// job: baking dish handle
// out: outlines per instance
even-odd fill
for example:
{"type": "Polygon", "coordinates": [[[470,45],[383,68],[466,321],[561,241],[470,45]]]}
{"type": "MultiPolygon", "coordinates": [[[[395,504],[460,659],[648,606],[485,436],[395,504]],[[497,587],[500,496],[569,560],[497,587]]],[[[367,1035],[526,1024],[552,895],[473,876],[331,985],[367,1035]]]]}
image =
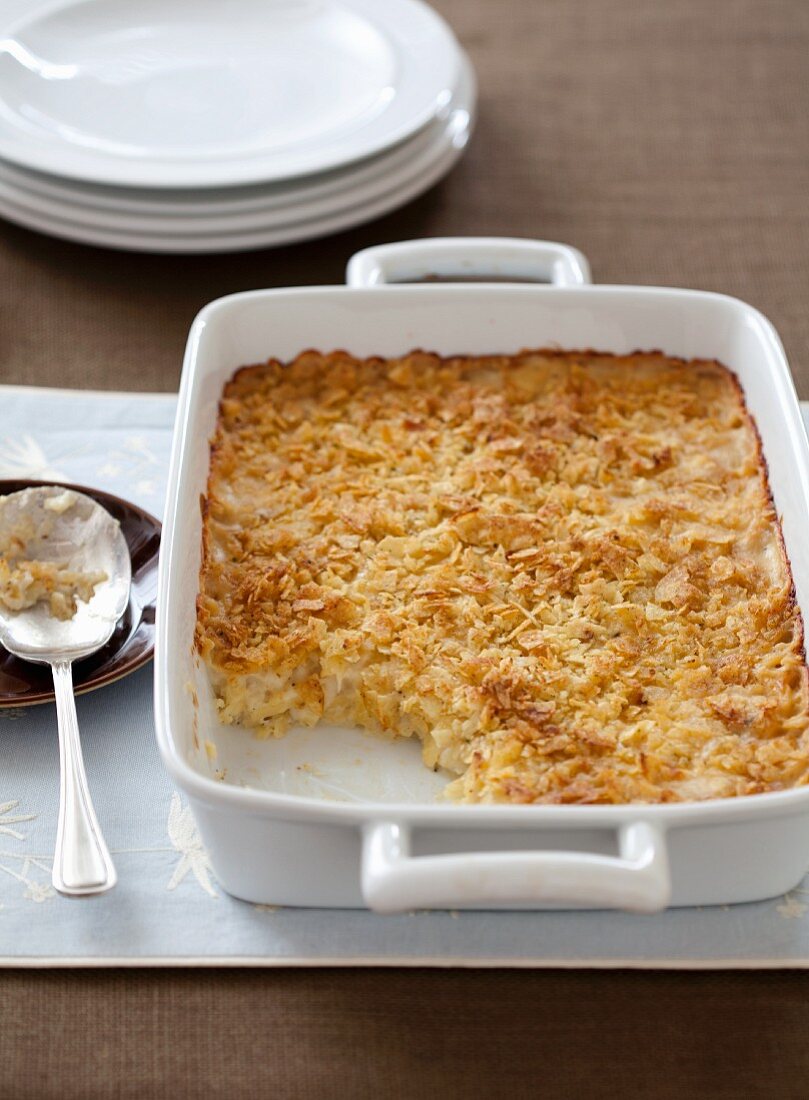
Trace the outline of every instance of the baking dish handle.
{"type": "Polygon", "coordinates": [[[662,831],[647,822],[630,822],[619,827],[619,857],[572,851],[510,851],[411,856],[409,827],[394,822],[376,822],[366,827],[363,844],[362,887],[364,899],[369,908],[382,914],[421,908],[451,908],[462,904],[484,908],[494,905],[538,903],[616,909],[650,913],[664,909],[670,900],[671,888],[666,839],[662,831]]]}
{"type": "Polygon", "coordinates": [[[370,247],[355,254],[347,264],[346,283],[354,288],[427,280],[432,276],[444,280],[505,280],[539,282],[568,287],[588,284],[592,281],[588,260],[577,249],[560,243],[516,238],[450,237],[420,239],[370,247]]]}

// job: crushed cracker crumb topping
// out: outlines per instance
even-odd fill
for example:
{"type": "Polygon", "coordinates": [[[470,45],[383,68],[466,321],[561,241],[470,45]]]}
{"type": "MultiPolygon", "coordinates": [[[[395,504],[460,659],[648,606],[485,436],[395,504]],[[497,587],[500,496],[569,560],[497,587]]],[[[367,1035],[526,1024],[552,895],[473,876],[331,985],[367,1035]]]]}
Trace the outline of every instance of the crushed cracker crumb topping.
{"type": "Polygon", "coordinates": [[[348,723],[386,734],[421,738],[425,764],[454,773],[449,796],[472,802],[557,803],[660,802],[751,794],[809,782],[809,696],[801,620],[754,427],[733,374],[716,362],[674,360],[656,352],[620,357],[590,352],[533,351],[510,356],[440,358],[420,351],[392,360],[306,352],[292,362],[243,367],[226,387],[211,451],[196,640],[211,675],[223,720],[280,736],[290,724],[348,723]]]}

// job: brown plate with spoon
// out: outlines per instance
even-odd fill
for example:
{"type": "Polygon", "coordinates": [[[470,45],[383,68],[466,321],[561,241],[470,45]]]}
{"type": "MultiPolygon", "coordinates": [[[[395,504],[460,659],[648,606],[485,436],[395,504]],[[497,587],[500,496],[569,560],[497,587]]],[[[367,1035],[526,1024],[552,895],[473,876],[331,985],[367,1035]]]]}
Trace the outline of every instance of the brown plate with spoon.
{"type": "MultiPolygon", "coordinates": [[[[128,607],[115,628],[109,641],[93,656],[73,664],[74,693],[82,694],[110,684],[143,666],[152,658],[154,646],[158,559],[161,530],[160,522],[144,510],[131,503],[104,491],[65,482],[49,482],[21,479],[0,480],[0,496],[43,485],[60,485],[84,493],[104,506],[119,522],[130,553],[132,569],[132,580],[128,607]]],[[[50,667],[19,660],[0,646],[0,708],[19,707],[54,701],[53,682],[50,667]]]]}

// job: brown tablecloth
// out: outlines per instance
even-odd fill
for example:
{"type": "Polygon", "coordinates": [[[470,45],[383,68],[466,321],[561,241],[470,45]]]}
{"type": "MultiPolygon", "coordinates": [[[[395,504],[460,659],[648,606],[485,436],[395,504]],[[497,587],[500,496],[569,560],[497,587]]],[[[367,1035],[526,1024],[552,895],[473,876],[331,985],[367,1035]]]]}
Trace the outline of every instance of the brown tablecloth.
{"type": "MultiPolygon", "coordinates": [[[[724,291],[752,302],[773,320],[784,340],[801,396],[809,398],[809,3],[801,0],[438,0],[478,67],[481,87],[480,121],[469,154],[448,180],[414,204],[369,226],[305,246],[226,257],[160,258],[94,250],[0,224],[0,381],[74,387],[174,390],[187,328],[197,309],[214,296],[251,287],[339,282],[350,253],[373,242],[439,234],[497,234],[538,237],[574,243],[589,256],[597,281],[680,285],[724,291]]],[[[567,972],[6,972],[0,999],[0,1097],[189,1096],[390,1097],[807,1097],[807,981],[800,973],[662,974],[567,972]]]]}
{"type": "Polygon", "coordinates": [[[784,340],[803,397],[809,397],[809,66],[809,4],[804,0],[437,0],[471,55],[480,77],[480,120],[468,154],[446,182],[400,212],[350,232],[293,248],[215,257],[154,257],[100,250],[57,241],[0,222],[0,280],[3,314],[0,380],[72,387],[175,390],[189,323],[202,304],[224,293],[267,286],[342,282],[345,263],[354,250],[375,242],[441,234],[497,234],[536,237],[572,243],[588,254],[597,282],[667,284],[722,291],[751,301],[773,320],[784,340]]]}

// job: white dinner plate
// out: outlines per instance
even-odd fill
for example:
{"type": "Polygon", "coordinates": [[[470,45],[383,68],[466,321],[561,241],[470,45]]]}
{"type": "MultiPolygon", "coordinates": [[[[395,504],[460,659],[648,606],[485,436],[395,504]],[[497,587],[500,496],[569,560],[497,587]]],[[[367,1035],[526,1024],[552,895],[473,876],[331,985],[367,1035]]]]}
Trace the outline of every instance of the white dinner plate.
{"type": "Polygon", "coordinates": [[[67,178],[132,187],[217,187],[285,179],[335,168],[378,153],[420,130],[446,103],[457,80],[461,52],[447,23],[418,0],[174,0],[61,0],[32,8],[16,19],[0,20],[0,156],[16,164],[67,178]]]}
{"type": "Polygon", "coordinates": [[[11,203],[37,217],[62,219],[85,228],[129,233],[137,236],[163,234],[186,238],[259,232],[331,216],[349,208],[356,208],[409,183],[432,170],[433,165],[442,158],[448,149],[469,136],[470,111],[459,109],[453,113],[421,151],[404,159],[392,170],[379,172],[364,183],[339,188],[333,195],[301,203],[292,201],[286,206],[249,211],[192,217],[164,215],[143,216],[54,202],[0,181],[0,210],[4,202],[11,203]]]}
{"type": "Polygon", "coordinates": [[[406,183],[396,185],[377,196],[375,200],[358,204],[351,202],[343,209],[330,215],[275,227],[257,228],[250,232],[183,235],[168,233],[151,234],[79,225],[68,219],[34,214],[13,201],[0,197],[0,216],[15,223],[56,237],[88,244],[139,252],[183,254],[237,252],[296,243],[331,234],[371,220],[402,206],[427,190],[447,174],[461,156],[470,135],[473,120],[469,119],[465,128],[461,128],[428,168],[406,183]]]}
{"type": "Polygon", "coordinates": [[[0,182],[64,206],[76,206],[142,216],[197,217],[227,213],[245,213],[277,207],[287,208],[293,202],[328,196],[357,180],[363,182],[382,174],[411,155],[434,143],[437,133],[441,132],[451,111],[450,109],[413,136],[374,157],[364,159],[356,164],[286,182],[230,188],[197,190],[175,189],[157,190],[119,188],[84,184],[34,172],[0,160],[0,182]]]}
{"type": "Polygon", "coordinates": [[[77,222],[108,227],[205,232],[249,226],[258,222],[268,225],[326,215],[350,192],[355,198],[372,197],[380,187],[398,181],[399,174],[421,163],[446,142],[448,132],[457,132],[464,113],[474,114],[476,91],[474,71],[464,54],[456,89],[445,112],[415,135],[378,156],[347,167],[292,183],[225,189],[213,192],[182,191],[156,192],[86,185],[37,174],[0,161],[0,195],[44,216],[66,217],[77,222]]]}

